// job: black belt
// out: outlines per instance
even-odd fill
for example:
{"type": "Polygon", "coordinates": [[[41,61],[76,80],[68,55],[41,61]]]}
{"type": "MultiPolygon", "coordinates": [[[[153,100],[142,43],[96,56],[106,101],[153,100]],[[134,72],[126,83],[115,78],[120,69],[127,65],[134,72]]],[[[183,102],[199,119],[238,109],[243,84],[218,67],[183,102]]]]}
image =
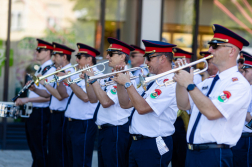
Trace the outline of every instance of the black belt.
{"type": "Polygon", "coordinates": [[[97,125],[98,129],[103,129],[111,127],[123,126],[127,124],[128,124],[128,122],[122,125],[117,125],[107,124],[109,123],[101,125],[97,125]]]}
{"type": "Polygon", "coordinates": [[[66,111],[54,110],[50,110],[50,113],[64,113],[66,111]]]}
{"type": "Polygon", "coordinates": [[[154,137],[150,137],[142,135],[135,134],[133,135],[132,136],[133,140],[138,140],[147,139],[156,138],[154,137]]]}
{"type": "Polygon", "coordinates": [[[42,109],[46,109],[50,107],[33,107],[33,109],[37,110],[42,109]]]}
{"type": "Polygon", "coordinates": [[[69,118],[68,116],[68,121],[84,121],[80,119],[69,118]]]}
{"type": "Polygon", "coordinates": [[[242,133],[242,136],[240,137],[252,137],[252,133],[245,132],[247,133],[242,133]]]}
{"type": "Polygon", "coordinates": [[[210,143],[208,144],[188,144],[188,149],[191,150],[204,150],[209,149],[222,148],[226,149],[230,148],[230,146],[225,144],[218,144],[214,143],[210,143]]]}

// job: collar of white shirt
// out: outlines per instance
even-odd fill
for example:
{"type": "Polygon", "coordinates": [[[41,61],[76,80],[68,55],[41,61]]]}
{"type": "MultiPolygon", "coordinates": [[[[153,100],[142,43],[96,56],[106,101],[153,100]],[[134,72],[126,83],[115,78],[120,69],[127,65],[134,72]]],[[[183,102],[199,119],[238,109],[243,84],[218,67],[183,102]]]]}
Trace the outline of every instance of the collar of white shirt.
{"type": "Polygon", "coordinates": [[[49,60],[48,60],[44,63],[41,65],[41,69],[44,69],[46,66],[54,64],[53,63],[51,59],[49,60]]]}
{"type": "Polygon", "coordinates": [[[217,75],[219,75],[220,80],[224,80],[224,79],[229,77],[229,76],[234,74],[234,73],[238,71],[238,70],[237,66],[234,66],[220,73],[218,71],[217,75]]]}

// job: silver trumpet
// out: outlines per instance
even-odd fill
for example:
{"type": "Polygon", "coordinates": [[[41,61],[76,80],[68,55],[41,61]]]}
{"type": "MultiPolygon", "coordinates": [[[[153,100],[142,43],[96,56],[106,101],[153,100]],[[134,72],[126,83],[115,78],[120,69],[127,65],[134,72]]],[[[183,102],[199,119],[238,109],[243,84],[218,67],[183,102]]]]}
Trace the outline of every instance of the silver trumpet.
{"type": "Polygon", "coordinates": [[[159,84],[157,81],[157,79],[172,73],[174,73],[188,67],[190,67],[199,63],[204,62],[205,64],[205,68],[201,70],[198,69],[194,70],[194,75],[204,72],[208,69],[208,64],[206,60],[209,59],[210,59],[214,56],[213,55],[209,55],[209,56],[198,60],[190,63],[189,64],[182,62],[179,66],[178,68],[167,71],[154,76],[149,77],[145,78],[144,77],[140,75],[139,77],[140,81],[140,83],[145,90],[146,90],[147,83],[151,82],[156,80],[156,83],[160,86],[167,86],[174,83],[176,82],[173,80],[167,81],[163,84],[159,84]]]}
{"type": "MultiPolygon", "coordinates": [[[[76,70],[76,66],[79,64],[75,64],[73,65],[72,65],[68,67],[60,69],[52,73],[38,77],[34,77],[34,79],[33,79],[35,84],[38,86],[39,85],[39,81],[40,81],[50,76],[54,75],[54,77],[56,73],[57,74],[59,72],[63,71],[72,67],[76,70]]],[[[51,80],[50,82],[46,82],[46,84],[51,83],[52,83],[51,80]]],[[[52,80],[54,80],[53,78],[52,80]]]]}
{"type": "MultiPolygon", "coordinates": [[[[105,75],[93,76],[89,77],[89,79],[87,79],[87,82],[89,82],[93,80],[102,79],[108,78],[114,76],[115,76],[120,73],[130,72],[134,71],[141,70],[142,75],[144,73],[143,70],[144,69],[149,67],[147,66],[143,67],[136,67],[132,68],[119,71],[115,71],[115,72],[104,74],[105,75]]],[[[107,82],[103,85],[100,86],[107,86],[112,85],[117,83],[114,81],[109,81],[107,82]]],[[[133,80],[139,77],[140,76],[133,76],[129,79],[132,80],[133,80]]],[[[139,75],[141,76],[140,73],[139,75]]]]}
{"type": "MultiPolygon", "coordinates": [[[[85,67],[79,70],[72,73],[66,74],[68,75],[60,76],[54,76],[54,79],[51,80],[50,83],[55,82],[59,82],[73,75],[79,74],[80,73],[84,71],[90,70],[90,69],[98,66],[101,65],[103,66],[103,70],[96,73],[96,75],[99,73],[101,73],[105,71],[105,64],[109,62],[110,61],[106,61],[102,63],[101,63],[91,66],[85,67]]],[[[79,81],[83,79],[80,78],[76,78],[80,80],[79,81]]],[[[76,82],[78,82],[77,79],[76,82]]]]}

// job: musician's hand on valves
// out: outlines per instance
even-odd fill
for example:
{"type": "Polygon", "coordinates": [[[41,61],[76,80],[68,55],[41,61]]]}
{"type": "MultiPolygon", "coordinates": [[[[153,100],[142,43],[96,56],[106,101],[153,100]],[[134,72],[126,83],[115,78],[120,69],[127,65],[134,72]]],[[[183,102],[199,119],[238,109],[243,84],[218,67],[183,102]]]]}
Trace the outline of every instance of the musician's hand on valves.
{"type": "Polygon", "coordinates": [[[87,74],[87,76],[94,76],[95,74],[94,75],[94,70],[92,68],[88,70],[86,70],[83,72],[87,74]]]}
{"type": "Polygon", "coordinates": [[[85,79],[85,75],[83,73],[79,75],[80,78],[85,79]]]}
{"type": "Polygon", "coordinates": [[[175,74],[173,78],[178,84],[186,88],[187,88],[189,84],[193,84],[193,79],[194,75],[193,72],[193,68],[190,68],[190,73],[188,73],[188,72],[184,70],[180,70],[177,72],[175,74]]]}
{"type": "Polygon", "coordinates": [[[130,82],[130,75],[128,71],[124,74],[122,73],[118,73],[117,76],[116,76],[113,78],[111,79],[113,80],[119,84],[124,85],[126,84],[124,83],[130,82]]]}

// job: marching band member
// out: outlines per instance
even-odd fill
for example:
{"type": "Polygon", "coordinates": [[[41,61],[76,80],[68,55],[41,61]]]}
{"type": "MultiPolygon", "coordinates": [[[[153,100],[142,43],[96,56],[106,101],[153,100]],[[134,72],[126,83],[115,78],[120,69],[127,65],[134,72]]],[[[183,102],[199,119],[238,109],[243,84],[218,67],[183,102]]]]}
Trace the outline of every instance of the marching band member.
{"type": "MultiPolygon", "coordinates": [[[[60,95],[57,89],[57,83],[47,84],[46,85],[45,80],[41,80],[40,83],[42,85],[47,89],[47,91],[43,89],[39,89],[35,87],[31,87],[30,90],[34,91],[37,94],[43,97],[51,97],[49,108],[50,108],[50,118],[48,136],[48,165],[54,167],[69,166],[67,160],[67,145],[65,136],[66,128],[66,121],[64,116],[68,100],[68,95],[64,94],[64,96],[60,95]]],[[[54,42],[53,45],[54,47],[53,52],[55,64],[58,67],[68,68],[65,73],[76,71],[71,66],[70,62],[71,58],[71,55],[74,50],[64,45],[59,44],[54,42]]]]}
{"type": "MultiPolygon", "coordinates": [[[[218,71],[218,69],[213,63],[213,59],[211,58],[212,59],[207,59],[208,67],[207,71],[210,77],[211,76],[216,75],[218,71]]],[[[206,57],[212,54],[209,52],[200,52],[200,55],[204,57],[206,57]]]]}
{"type": "Polygon", "coordinates": [[[242,68],[245,60],[244,59],[243,55],[241,53],[240,56],[238,60],[237,61],[238,69],[242,74],[243,72],[243,68],[242,68]]]}
{"type": "MultiPolygon", "coordinates": [[[[33,160],[32,167],[43,167],[47,166],[47,139],[48,125],[50,116],[49,103],[50,98],[45,98],[40,96],[34,92],[30,91],[28,98],[18,98],[15,103],[18,105],[22,105],[29,102],[32,102],[33,108],[32,113],[29,118],[27,118],[25,127],[26,131],[27,142],[31,152],[33,160]]],[[[37,38],[38,44],[36,50],[36,60],[40,62],[41,65],[39,69],[36,71],[35,76],[38,76],[39,74],[44,75],[49,74],[55,71],[55,68],[52,67],[53,62],[51,60],[51,53],[53,49],[53,45],[47,42],[37,38]]],[[[45,89],[41,84],[37,87],[36,85],[35,87],[41,89],[45,89]]]]}
{"type": "MultiPolygon", "coordinates": [[[[175,167],[181,167],[185,166],[186,154],[187,149],[186,134],[185,124],[180,116],[178,116],[174,124],[175,128],[175,132],[172,136],[173,140],[173,147],[172,166],[175,167]]],[[[193,54],[193,53],[188,52],[183,50],[179,48],[173,48],[174,56],[174,60],[176,60],[179,58],[184,58],[186,59],[186,63],[190,63],[191,58],[193,54]]],[[[198,84],[202,81],[202,77],[198,74],[196,75],[195,75],[193,80],[194,84],[198,84]]],[[[187,112],[187,114],[191,114],[189,110],[180,112],[187,112]]]]}
{"type": "MultiPolygon", "coordinates": [[[[235,146],[241,135],[244,122],[246,115],[247,109],[251,100],[251,94],[250,87],[248,83],[238,70],[236,63],[236,59],[243,46],[248,46],[250,43],[243,38],[226,28],[214,23],[213,27],[214,35],[213,39],[209,42],[210,46],[209,51],[213,56],[213,63],[218,67],[219,71],[216,76],[205,80],[196,86],[193,81],[193,69],[191,69],[190,73],[184,70],[180,70],[175,74],[174,79],[177,82],[176,93],[177,104],[179,109],[186,110],[192,109],[192,113],[190,119],[187,134],[188,148],[186,158],[186,167],[205,166],[233,166],[233,155],[230,147],[235,146]]],[[[176,65],[181,62],[181,60],[177,60],[176,65]]]]}
{"type": "MultiPolygon", "coordinates": [[[[93,80],[87,88],[87,91],[89,99],[95,101],[99,100],[99,103],[95,111],[93,119],[98,126],[99,131],[98,148],[98,163],[100,167],[106,166],[113,167],[128,167],[128,152],[130,144],[129,124],[128,119],[131,113],[131,109],[124,109],[120,107],[118,99],[117,88],[116,84],[108,86],[103,90],[97,81],[93,80]]],[[[124,66],[128,63],[130,50],[131,52],[134,48],[127,44],[116,39],[112,38],[108,38],[108,41],[110,44],[109,48],[107,49],[108,53],[106,57],[109,61],[109,66],[115,69],[118,64],[124,66]]],[[[86,73],[90,76],[94,75],[91,73],[86,73]]],[[[136,87],[135,81],[133,81],[133,85],[136,87]]]]}
{"type": "MultiPolygon", "coordinates": [[[[248,167],[252,166],[252,130],[245,126],[244,125],[243,128],[242,134],[236,145],[237,146],[232,147],[233,157],[234,167],[248,167]]],[[[243,73],[244,77],[246,78],[250,85],[252,91],[252,56],[248,53],[244,51],[241,51],[240,54],[242,56],[246,59],[245,60],[242,68],[244,72],[243,73]]],[[[248,108],[246,117],[245,121],[245,125],[252,119],[252,101],[251,101],[248,108]]],[[[241,122],[243,121],[241,120],[240,120],[241,122]]]]}
{"type": "MultiPolygon", "coordinates": [[[[145,58],[144,59],[145,50],[135,45],[130,45],[136,50],[133,50],[130,54],[130,58],[132,67],[145,67],[144,62],[145,58]]],[[[137,70],[132,72],[132,74],[135,76],[139,76],[139,74],[142,75],[142,74],[141,70],[137,70]]],[[[144,76],[147,76],[149,72],[148,71],[146,68],[143,69],[144,76]]],[[[139,78],[136,78],[135,80],[137,85],[139,85],[139,78]]],[[[142,88],[141,86],[140,88],[142,88]]]]}
{"type": "MultiPolygon", "coordinates": [[[[64,82],[68,84],[71,89],[70,96],[69,101],[68,99],[67,107],[65,115],[68,119],[67,133],[67,137],[68,141],[67,142],[70,147],[72,154],[71,156],[72,162],[69,166],[78,167],[83,166],[87,167],[91,167],[92,163],[92,158],[95,138],[97,127],[93,120],[93,116],[95,109],[97,105],[97,101],[93,101],[88,98],[86,91],[85,80],[81,80],[75,83],[70,80],[65,79],[64,82]]],[[[76,60],[78,64],[80,69],[88,65],[92,66],[96,64],[96,56],[100,54],[99,51],[87,45],[80,43],[76,43],[79,50],[76,56],[76,60]]],[[[100,71],[95,67],[92,69],[96,72],[100,71]]]]}
{"type": "MultiPolygon", "coordinates": [[[[117,83],[119,101],[122,108],[129,108],[133,107],[135,108],[132,112],[129,131],[133,139],[129,155],[129,167],[151,167],[158,166],[167,167],[172,158],[173,146],[172,135],[175,130],[174,125],[173,125],[177,117],[177,112],[178,110],[175,97],[175,90],[176,84],[172,84],[168,86],[159,87],[159,85],[155,82],[150,83],[147,88],[147,91],[139,95],[136,89],[132,85],[129,75],[120,73],[114,79],[117,83]]],[[[172,62],[173,56],[172,49],[175,45],[163,42],[146,40],[142,40],[146,48],[145,55],[146,59],[146,63],[149,67],[150,74],[159,74],[172,69],[172,62]]],[[[175,74],[170,74],[158,79],[157,82],[162,83],[172,79],[175,74]]]]}

